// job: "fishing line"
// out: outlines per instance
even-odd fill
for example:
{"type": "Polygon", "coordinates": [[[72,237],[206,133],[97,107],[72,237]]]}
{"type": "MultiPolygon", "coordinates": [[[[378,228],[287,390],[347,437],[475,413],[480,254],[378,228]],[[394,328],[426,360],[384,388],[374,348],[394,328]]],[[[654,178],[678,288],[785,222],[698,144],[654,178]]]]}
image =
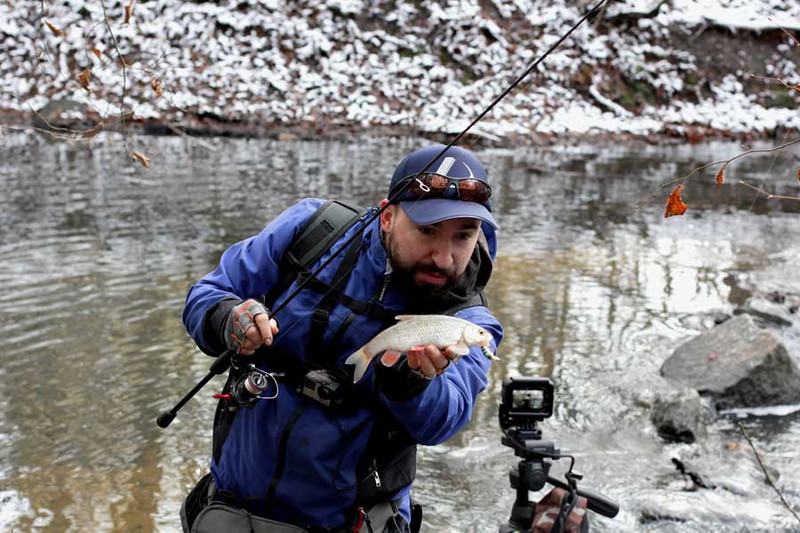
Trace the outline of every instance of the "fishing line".
{"type": "MultiPolygon", "coordinates": [[[[513,90],[566,39],[589,18],[594,16],[609,0],[601,0],[538,58],[532,63],[473,120],[417,173],[414,177],[424,174],[432,165],[460,140],[513,90]]],[[[310,274],[298,283],[295,289],[277,306],[273,309],[270,318],[274,318],[283,309],[304,289],[307,284],[325,270],[331,262],[352,244],[355,239],[391,205],[400,197],[414,180],[410,179],[391,196],[383,207],[370,209],[355,226],[357,230],[310,274]]],[[[168,426],[183,406],[216,375],[226,371],[232,357],[237,354],[232,350],[227,350],[216,358],[207,375],[170,410],[162,413],[158,418],[158,425],[163,428],[168,426]]],[[[299,318],[283,332],[289,331],[299,322],[299,318]]],[[[320,297],[318,302],[333,290],[332,288],[320,297]]],[[[352,272],[353,265],[347,273],[352,272]]]]}
{"type": "MultiPolygon", "coordinates": [[[[278,306],[271,311],[273,317],[304,289],[305,284],[322,272],[336,257],[356,239],[358,235],[386,210],[398,197],[404,193],[417,176],[424,174],[432,165],[462,138],[515,88],[546,58],[579,27],[588,19],[596,15],[599,11],[609,0],[601,0],[538,58],[499,95],[463,130],[435,156],[411,179],[394,194],[389,197],[387,203],[365,221],[349,239],[332,253],[330,257],[319,266],[307,279],[303,280],[291,294],[278,306]]],[[[415,203],[424,200],[424,195],[414,200],[415,203]]],[[[291,330],[300,320],[293,323],[286,331],[291,330]]],[[[320,301],[333,290],[331,289],[321,297],[320,301]]],[[[355,264],[345,273],[349,274],[355,266],[355,264]]],[[[534,80],[530,80],[525,87],[529,86],[534,80]]]]}
{"type": "MultiPolygon", "coordinates": [[[[516,87],[548,56],[581,25],[589,18],[596,14],[602,6],[610,0],[602,0],[588,12],[538,58],[499,95],[465,128],[418,172],[415,177],[424,174],[431,166],[463,137],[504,98],[516,87]]],[[[414,180],[410,179],[406,184],[388,198],[388,202],[365,220],[360,228],[325,261],[305,280],[278,306],[273,311],[272,317],[286,306],[303,288],[305,284],[324,270],[330,263],[337,256],[354,241],[358,234],[366,228],[388,208],[406,189],[414,180]]],[[[415,202],[422,201],[419,197],[415,202]]]]}

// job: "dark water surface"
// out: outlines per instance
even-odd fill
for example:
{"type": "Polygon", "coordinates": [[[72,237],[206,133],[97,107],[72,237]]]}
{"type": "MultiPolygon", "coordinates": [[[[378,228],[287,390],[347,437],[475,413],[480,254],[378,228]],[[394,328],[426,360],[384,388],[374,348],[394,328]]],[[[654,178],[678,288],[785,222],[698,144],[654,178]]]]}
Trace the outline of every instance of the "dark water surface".
{"type": "MultiPolygon", "coordinates": [[[[396,161],[422,141],[361,139],[346,143],[164,138],[136,139],[154,162],[152,171],[127,163],[121,140],[109,139],[91,149],[47,142],[37,137],[7,134],[0,142],[0,393],[0,528],[4,531],[179,531],[178,508],[185,493],[206,468],[217,379],[190,403],[167,431],[157,428],[154,418],[204,376],[210,361],[193,346],[179,319],[189,284],[213,268],[224,247],[252,234],[296,199],[309,196],[351,198],[365,204],[380,201],[396,161]]],[[[547,375],[557,383],[557,414],[543,425],[545,436],[575,455],[585,483],[620,501],[623,510],[615,520],[595,519],[597,531],[799,531],[799,525],[767,484],[752,452],[730,417],[715,421],[706,440],[694,445],[663,444],[649,422],[649,404],[664,385],[657,371],[676,345],[712,325],[708,313],[732,311],[749,288],[800,292],[800,210],[797,202],[753,200],[753,192],[740,186],[713,187],[713,171],[686,186],[687,216],[663,219],[664,190],[637,210],[638,200],[699,165],[735,155],[741,148],[732,144],[668,148],[637,145],[570,146],[529,149],[486,149],[479,152],[494,179],[496,217],[502,227],[498,261],[489,296],[507,335],[469,428],[443,446],[422,449],[415,497],[426,506],[425,531],[491,532],[506,518],[514,497],[506,473],[517,460],[501,443],[496,416],[501,380],[508,375],[547,375]],[[719,487],[714,490],[689,491],[669,460],[674,456],[689,462],[719,487]]],[[[744,418],[744,424],[790,503],[800,507],[800,414],[744,418]]],[[[796,173],[800,160],[797,151],[739,160],[728,171],[728,184],[743,178],[777,193],[800,196],[796,173]]],[[[797,343],[787,344],[797,362],[797,343]]]]}

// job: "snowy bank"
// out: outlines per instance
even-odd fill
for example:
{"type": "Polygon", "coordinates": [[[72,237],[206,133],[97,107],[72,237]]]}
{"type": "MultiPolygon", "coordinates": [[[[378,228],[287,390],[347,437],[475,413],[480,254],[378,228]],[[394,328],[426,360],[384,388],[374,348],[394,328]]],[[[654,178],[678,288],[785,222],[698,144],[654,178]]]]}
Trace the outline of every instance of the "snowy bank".
{"type": "MultiPolygon", "coordinates": [[[[453,132],[464,126],[588,9],[585,0],[538,2],[531,0],[451,0],[440,2],[372,2],[365,0],[313,0],[287,3],[276,0],[224,0],[217,2],[162,0],[135,3],[129,24],[123,23],[125,2],[106,1],[110,30],[104,23],[102,2],[68,1],[41,5],[0,3],[0,111],[29,113],[38,110],[57,123],[110,121],[123,107],[137,119],[183,126],[199,119],[240,126],[256,125],[272,128],[394,127],[441,133],[453,132]],[[128,65],[123,70],[118,51],[128,65]]],[[[481,133],[488,137],[622,133],[635,135],[762,134],[781,129],[800,130],[800,80],[800,46],[787,32],[800,30],[800,4],[773,0],[627,0],[611,4],[598,21],[584,25],[481,123],[481,133]]]]}

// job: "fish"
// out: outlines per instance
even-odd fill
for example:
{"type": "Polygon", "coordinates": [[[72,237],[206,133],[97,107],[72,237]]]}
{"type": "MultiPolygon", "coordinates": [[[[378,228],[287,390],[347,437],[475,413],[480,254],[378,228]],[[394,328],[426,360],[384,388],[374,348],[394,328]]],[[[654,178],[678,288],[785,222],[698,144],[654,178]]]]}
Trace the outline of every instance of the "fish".
{"type": "Polygon", "coordinates": [[[479,346],[488,359],[496,359],[488,348],[492,340],[491,334],[479,326],[463,319],[445,315],[400,315],[395,317],[399,322],[381,332],[358,350],[347,357],[344,365],[355,365],[353,383],[357,383],[363,376],[373,358],[382,352],[387,352],[381,362],[387,366],[392,366],[398,361],[401,352],[406,352],[416,347],[432,344],[440,348],[455,346],[457,357],[451,361],[456,362],[464,355],[468,353],[471,346],[479,346]]]}

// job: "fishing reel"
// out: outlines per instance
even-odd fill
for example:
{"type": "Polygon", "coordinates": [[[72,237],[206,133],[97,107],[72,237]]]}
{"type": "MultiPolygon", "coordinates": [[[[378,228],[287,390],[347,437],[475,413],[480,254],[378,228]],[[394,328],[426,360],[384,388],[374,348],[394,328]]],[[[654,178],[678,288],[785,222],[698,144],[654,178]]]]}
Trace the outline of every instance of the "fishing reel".
{"type": "Polygon", "coordinates": [[[274,375],[257,367],[252,363],[243,367],[233,366],[231,370],[233,377],[227,392],[212,395],[217,399],[227,400],[228,411],[235,412],[242,408],[252,408],[260,400],[268,400],[277,398],[279,392],[277,380],[274,375]],[[273,390],[271,395],[266,394],[272,384],[273,390]]]}
{"type": "MultiPolygon", "coordinates": [[[[619,511],[618,504],[605,496],[588,489],[577,489],[577,482],[583,479],[581,475],[573,471],[575,457],[561,452],[554,441],[542,441],[542,432],[538,424],[553,415],[554,397],[554,385],[548,378],[517,377],[504,380],[502,387],[499,420],[503,435],[501,439],[502,444],[513,449],[516,456],[523,458],[509,473],[510,485],[517,493],[508,522],[500,527],[500,533],[526,533],[532,530],[537,504],[529,500],[529,491],[540,491],[547,483],[566,492],[562,499],[551,532],[558,533],[565,531],[567,522],[579,502],[579,498],[586,498],[586,508],[612,519],[619,511]],[[563,458],[571,459],[565,482],[548,475],[553,461],[563,458]]],[[[588,520],[583,519],[581,531],[588,530],[588,520]]]]}

